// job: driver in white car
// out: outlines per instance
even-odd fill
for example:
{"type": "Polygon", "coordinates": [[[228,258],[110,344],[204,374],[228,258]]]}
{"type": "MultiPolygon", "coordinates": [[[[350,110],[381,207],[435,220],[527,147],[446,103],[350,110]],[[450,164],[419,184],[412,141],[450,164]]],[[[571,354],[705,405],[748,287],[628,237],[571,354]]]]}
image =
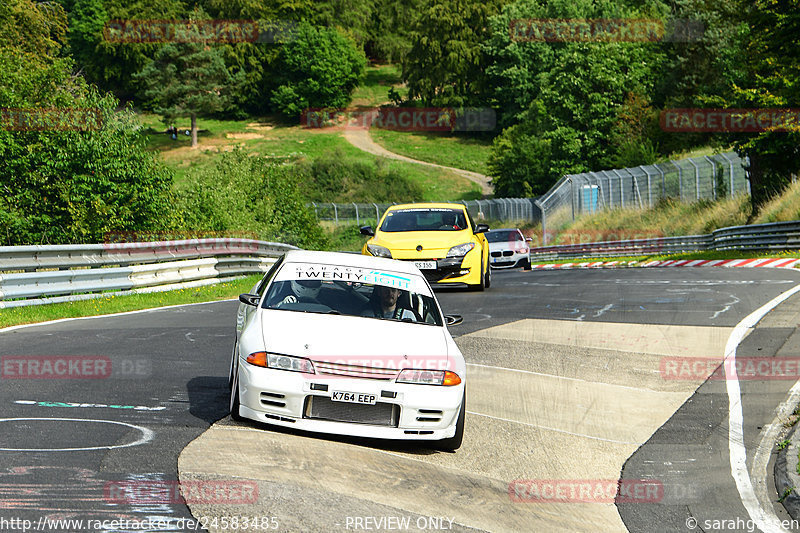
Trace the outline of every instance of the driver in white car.
{"type": "Polygon", "coordinates": [[[291,280],[291,284],[292,294],[288,294],[281,300],[281,304],[293,303],[300,302],[319,303],[317,299],[320,291],[321,282],[317,280],[291,280]]]}

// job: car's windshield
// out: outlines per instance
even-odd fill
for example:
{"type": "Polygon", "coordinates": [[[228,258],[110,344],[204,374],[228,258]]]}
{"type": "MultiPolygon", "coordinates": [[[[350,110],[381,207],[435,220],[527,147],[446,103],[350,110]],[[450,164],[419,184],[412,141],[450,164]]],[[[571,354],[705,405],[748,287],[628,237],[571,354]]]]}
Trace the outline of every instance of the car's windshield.
{"type": "Polygon", "coordinates": [[[384,232],[423,231],[457,231],[466,229],[468,225],[463,211],[459,209],[439,208],[416,208],[412,209],[401,209],[389,211],[379,229],[384,232]]]}
{"type": "Polygon", "coordinates": [[[502,242],[523,241],[523,237],[518,231],[514,230],[493,230],[485,233],[487,240],[491,243],[502,242]]]}
{"type": "Polygon", "coordinates": [[[262,308],[299,312],[354,316],[443,326],[442,316],[429,288],[422,277],[409,274],[331,265],[312,265],[304,263],[288,263],[281,269],[262,300],[262,308]]]}

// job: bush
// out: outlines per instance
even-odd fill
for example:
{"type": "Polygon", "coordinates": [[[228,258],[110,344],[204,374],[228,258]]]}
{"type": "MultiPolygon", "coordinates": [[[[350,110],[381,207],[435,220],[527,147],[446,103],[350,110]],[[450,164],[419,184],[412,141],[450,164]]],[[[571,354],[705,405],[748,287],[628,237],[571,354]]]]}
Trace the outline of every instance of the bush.
{"type": "Polygon", "coordinates": [[[110,95],[104,95],[86,84],[81,77],[72,75],[72,60],[35,57],[12,47],[0,47],[0,108],[47,109],[83,114],[85,110],[98,109],[100,122],[77,122],[78,128],[69,129],[63,124],[54,124],[54,113],[50,113],[42,131],[0,131],[0,189],[0,244],[7,245],[50,243],[83,243],[102,242],[108,232],[166,229],[175,222],[171,196],[172,176],[168,169],[144,148],[145,142],[130,111],[116,113],[118,101],[110,95]]]}
{"type": "Polygon", "coordinates": [[[310,108],[341,108],[349,104],[352,91],[356,88],[365,71],[366,61],[364,54],[336,30],[331,28],[318,28],[306,23],[299,25],[294,35],[294,39],[284,45],[274,67],[277,79],[277,88],[272,92],[271,101],[274,108],[287,116],[299,118],[303,111],[310,108]]]}
{"type": "Polygon", "coordinates": [[[180,194],[186,230],[240,233],[251,233],[262,239],[282,242],[306,248],[323,248],[326,244],[326,239],[297,183],[295,173],[290,165],[276,163],[262,158],[250,157],[240,149],[223,155],[215,166],[196,175],[182,187],[180,194]]]}
{"type": "Polygon", "coordinates": [[[421,201],[424,192],[417,183],[411,181],[396,168],[390,167],[383,158],[370,162],[345,158],[341,151],[337,150],[312,160],[299,160],[294,167],[298,181],[302,182],[308,200],[316,202],[394,202],[421,201]]]}

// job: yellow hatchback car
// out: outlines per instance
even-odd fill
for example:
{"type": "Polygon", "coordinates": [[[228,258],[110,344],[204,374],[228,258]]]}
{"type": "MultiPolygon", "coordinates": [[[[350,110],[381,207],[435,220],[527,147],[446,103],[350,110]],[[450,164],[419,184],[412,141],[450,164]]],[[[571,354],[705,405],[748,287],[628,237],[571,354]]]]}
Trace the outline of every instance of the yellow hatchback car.
{"type": "Polygon", "coordinates": [[[466,285],[478,290],[483,290],[491,285],[491,270],[489,266],[489,245],[484,233],[490,228],[485,224],[475,224],[464,205],[447,203],[418,203],[391,206],[384,214],[376,230],[368,226],[361,227],[361,233],[373,237],[364,244],[361,254],[413,262],[422,272],[430,283],[441,285],[466,285]]]}

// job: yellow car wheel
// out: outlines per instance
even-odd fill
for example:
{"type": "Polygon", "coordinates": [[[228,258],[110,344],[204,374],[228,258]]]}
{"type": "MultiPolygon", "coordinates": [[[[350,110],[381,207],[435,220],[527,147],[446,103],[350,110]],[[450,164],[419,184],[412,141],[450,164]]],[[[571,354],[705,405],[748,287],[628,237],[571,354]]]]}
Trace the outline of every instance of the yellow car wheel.
{"type": "Polygon", "coordinates": [[[470,286],[471,289],[477,291],[482,291],[490,287],[491,283],[491,268],[485,268],[483,259],[481,259],[480,283],[470,286]]]}

